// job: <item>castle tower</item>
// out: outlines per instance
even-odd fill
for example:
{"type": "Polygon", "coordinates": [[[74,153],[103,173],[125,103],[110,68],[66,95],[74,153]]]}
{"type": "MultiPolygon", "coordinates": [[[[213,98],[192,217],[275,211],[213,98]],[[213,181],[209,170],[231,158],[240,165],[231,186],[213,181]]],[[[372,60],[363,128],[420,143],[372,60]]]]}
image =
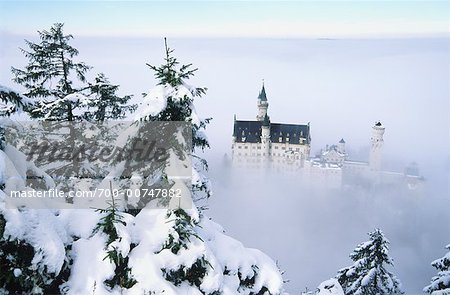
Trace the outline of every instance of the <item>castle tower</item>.
{"type": "Polygon", "coordinates": [[[341,154],[345,154],[345,140],[342,138],[339,142],[337,146],[338,152],[343,153],[341,154]]]}
{"type": "MultiPolygon", "coordinates": [[[[233,145],[236,141],[236,131],[234,127],[233,129],[232,140],[233,145]]],[[[236,125],[236,114],[234,114],[234,122],[233,127],[236,125]]]]}
{"type": "Polygon", "coordinates": [[[383,137],[385,130],[384,126],[380,123],[382,122],[377,122],[372,128],[371,144],[370,148],[369,163],[370,170],[375,171],[380,171],[381,169],[381,154],[384,141],[383,142],[383,137]]]}
{"type": "Polygon", "coordinates": [[[261,148],[263,155],[263,160],[267,163],[269,163],[270,155],[270,120],[267,114],[266,113],[262,121],[261,132],[261,148]]]}
{"type": "Polygon", "coordinates": [[[264,85],[264,83],[263,82],[262,88],[258,96],[257,102],[258,112],[256,119],[259,121],[263,121],[264,119],[267,114],[268,106],[269,105],[267,99],[265,90],[264,85]]]}

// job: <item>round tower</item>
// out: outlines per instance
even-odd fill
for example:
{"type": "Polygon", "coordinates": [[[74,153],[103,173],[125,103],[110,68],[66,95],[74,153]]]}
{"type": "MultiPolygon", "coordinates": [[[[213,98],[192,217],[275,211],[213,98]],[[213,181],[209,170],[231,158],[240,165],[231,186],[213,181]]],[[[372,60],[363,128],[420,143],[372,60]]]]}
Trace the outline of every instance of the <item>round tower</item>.
{"type": "Polygon", "coordinates": [[[341,154],[345,154],[345,141],[342,137],[337,146],[338,152],[343,153],[341,154]]]}
{"type": "Polygon", "coordinates": [[[270,157],[270,120],[266,113],[262,121],[261,132],[261,149],[263,154],[263,158],[267,163],[270,157]]]}
{"type": "Polygon", "coordinates": [[[257,103],[258,112],[257,117],[256,117],[258,121],[263,121],[266,115],[267,115],[268,107],[269,104],[268,103],[265,90],[264,84],[263,82],[262,88],[258,96],[257,103]]]}
{"type": "Polygon", "coordinates": [[[380,123],[382,122],[377,122],[372,128],[371,144],[370,149],[369,162],[369,166],[372,171],[380,171],[381,169],[381,155],[383,144],[384,143],[383,136],[385,131],[385,127],[380,123]]]}

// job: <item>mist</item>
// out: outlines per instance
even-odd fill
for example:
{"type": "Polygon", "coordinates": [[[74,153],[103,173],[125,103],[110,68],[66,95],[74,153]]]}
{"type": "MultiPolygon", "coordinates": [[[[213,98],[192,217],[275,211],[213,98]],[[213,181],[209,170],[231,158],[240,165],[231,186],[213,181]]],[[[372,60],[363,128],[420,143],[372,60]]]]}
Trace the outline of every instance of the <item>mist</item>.
{"type": "MultiPolygon", "coordinates": [[[[214,118],[206,130],[212,148],[203,155],[210,163],[210,174],[214,193],[208,202],[208,215],[222,225],[228,233],[248,246],[260,249],[271,256],[285,273],[287,291],[296,294],[308,287],[313,290],[320,282],[336,275],[337,270],[351,264],[348,256],[358,243],[368,240],[366,233],[377,227],[381,228],[391,242],[391,252],[395,265],[394,272],[402,282],[407,294],[419,294],[435,273],[429,262],[445,254],[444,246],[450,242],[450,200],[449,193],[450,141],[449,40],[444,38],[405,38],[401,39],[173,39],[168,41],[181,63],[191,63],[199,69],[191,84],[208,87],[207,95],[195,103],[200,116],[214,118]],[[379,119],[386,128],[383,161],[384,170],[401,172],[408,163],[416,161],[426,181],[421,189],[413,191],[398,187],[367,191],[359,189],[321,190],[299,186],[295,177],[272,174],[262,175],[248,171],[238,171],[223,165],[224,154],[230,154],[233,114],[239,119],[254,119],[256,115],[256,99],[262,83],[264,78],[269,104],[269,113],[272,122],[305,124],[311,122],[312,156],[327,144],[334,144],[341,138],[345,138],[351,159],[367,160],[371,125],[379,119]]],[[[94,67],[92,73],[103,72],[115,83],[121,85],[120,94],[135,94],[134,101],[139,103],[142,92],[146,92],[156,84],[153,74],[144,63],[159,64],[164,60],[163,39],[75,37],[73,44],[80,52],[79,59],[94,67]]],[[[18,49],[25,46],[23,39],[36,40],[36,36],[4,35],[0,47],[0,83],[20,90],[11,80],[10,66],[21,67],[27,62],[18,49]]]]}
{"type": "MultiPolygon", "coordinates": [[[[429,263],[445,252],[443,247],[447,244],[450,225],[448,192],[445,186],[439,187],[427,182],[421,189],[410,190],[403,186],[367,190],[355,187],[350,187],[339,189],[326,189],[299,185],[298,177],[292,175],[262,174],[252,171],[237,171],[233,169],[223,168],[224,173],[211,173],[216,194],[210,200],[208,214],[214,217],[232,234],[245,244],[263,250],[279,263],[279,267],[285,272],[284,278],[289,281],[286,286],[290,294],[297,294],[306,288],[313,289],[322,281],[335,276],[339,269],[352,264],[348,256],[359,243],[368,240],[367,233],[375,228],[381,228],[391,243],[390,247],[395,267],[391,270],[399,277],[407,294],[422,294],[421,290],[436,272],[429,263]]],[[[218,171],[217,167],[226,167],[219,164],[211,166],[211,171],[218,171]]]]}

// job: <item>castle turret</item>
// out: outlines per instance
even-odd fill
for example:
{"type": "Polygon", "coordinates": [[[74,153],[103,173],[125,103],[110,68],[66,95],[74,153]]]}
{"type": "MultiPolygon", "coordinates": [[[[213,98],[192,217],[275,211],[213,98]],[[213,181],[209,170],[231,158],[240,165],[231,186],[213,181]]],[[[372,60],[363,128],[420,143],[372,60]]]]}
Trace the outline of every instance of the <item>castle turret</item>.
{"type": "Polygon", "coordinates": [[[266,93],[265,91],[264,84],[263,82],[262,88],[258,96],[257,102],[258,112],[257,117],[256,117],[258,121],[262,121],[265,117],[267,115],[268,105],[269,105],[267,99],[266,93]]]}
{"type": "Polygon", "coordinates": [[[236,114],[234,114],[234,119],[233,128],[232,141],[233,143],[236,142],[236,135],[237,137],[236,132],[236,114]]]}
{"type": "Polygon", "coordinates": [[[343,154],[345,154],[345,140],[342,138],[339,142],[337,146],[338,153],[339,152],[343,154]]]}
{"type": "Polygon", "coordinates": [[[262,121],[261,132],[261,147],[263,155],[263,159],[268,162],[270,157],[270,119],[266,113],[262,121]]]}
{"type": "Polygon", "coordinates": [[[381,154],[384,141],[383,142],[383,137],[385,130],[384,126],[380,123],[382,122],[377,122],[372,128],[371,144],[370,148],[369,165],[371,170],[374,171],[380,171],[381,169],[381,154]]]}

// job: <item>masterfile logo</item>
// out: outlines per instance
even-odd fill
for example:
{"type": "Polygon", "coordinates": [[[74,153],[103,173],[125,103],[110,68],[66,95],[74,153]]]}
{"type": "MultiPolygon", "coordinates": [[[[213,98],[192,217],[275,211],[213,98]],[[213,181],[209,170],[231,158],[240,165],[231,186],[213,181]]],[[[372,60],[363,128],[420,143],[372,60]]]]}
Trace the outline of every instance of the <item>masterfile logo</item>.
{"type": "Polygon", "coordinates": [[[8,127],[5,132],[6,151],[14,154],[13,161],[25,160],[33,164],[21,173],[11,168],[9,178],[15,180],[16,185],[5,187],[9,205],[15,207],[25,204],[32,208],[45,208],[49,206],[59,208],[74,207],[78,208],[105,207],[113,197],[122,206],[129,209],[154,208],[191,207],[190,193],[191,179],[192,126],[185,122],[156,122],[136,121],[134,122],[107,122],[101,123],[79,122],[24,122],[8,127]]]}

